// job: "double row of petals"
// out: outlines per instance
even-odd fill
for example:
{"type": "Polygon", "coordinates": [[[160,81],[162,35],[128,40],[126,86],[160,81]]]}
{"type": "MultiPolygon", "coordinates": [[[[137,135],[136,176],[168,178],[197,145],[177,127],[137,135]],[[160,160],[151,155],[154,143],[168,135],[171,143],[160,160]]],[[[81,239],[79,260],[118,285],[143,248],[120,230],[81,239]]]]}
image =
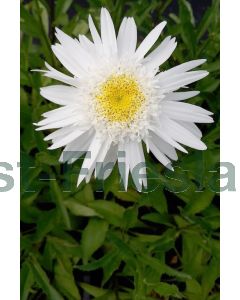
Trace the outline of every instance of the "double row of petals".
{"type": "Polygon", "coordinates": [[[147,149],[165,166],[172,170],[171,160],[178,160],[176,149],[186,153],[187,151],[182,145],[188,146],[196,149],[203,150],[207,148],[201,140],[202,135],[195,123],[209,123],[213,122],[210,112],[194,105],[181,102],[195,96],[200,92],[194,91],[177,92],[177,90],[205,77],[208,73],[204,71],[190,71],[205,62],[205,60],[196,60],[185,63],[163,72],[158,73],[160,66],[171,56],[177,45],[175,38],[166,37],[154,51],[150,52],[151,48],[156,43],[167,22],[162,22],[151,31],[137,48],[137,28],[133,18],[124,18],[121,24],[117,35],[109,12],[104,7],[101,11],[101,33],[98,32],[90,15],[89,18],[89,26],[92,37],[92,41],[80,34],[79,39],[73,39],[60,30],[56,28],[56,36],[59,42],[52,47],[53,52],[62,64],[73,76],[66,75],[58,71],[46,63],[47,70],[43,71],[45,76],[60,81],[67,85],[56,85],[42,88],[40,92],[43,97],[56,104],[61,105],[61,107],[43,114],[44,119],[35,125],[39,126],[37,130],[58,129],[44,139],[52,141],[52,146],[48,149],[55,149],[61,147],[65,147],[60,159],[61,162],[72,163],[86,152],[91,153],[85,157],[79,177],[78,184],[84,179],[88,182],[95,170],[95,176],[104,179],[110,174],[117,160],[125,189],[127,190],[129,174],[131,174],[138,191],[147,186],[145,161],[142,142],[129,140],[123,143],[114,144],[110,139],[99,139],[96,133],[96,129],[90,126],[87,117],[87,112],[81,104],[82,92],[81,80],[95,69],[99,61],[106,62],[111,59],[120,61],[125,58],[131,59],[141,65],[153,78],[156,83],[156,90],[161,97],[161,113],[152,122],[148,129],[150,134],[144,139],[147,149]],[[101,163],[106,172],[99,174],[97,170],[97,163],[101,163]],[[135,175],[135,168],[139,165],[140,178],[135,175]],[[119,156],[121,152],[125,155],[119,156]],[[125,168],[121,167],[125,163],[125,168]]]}

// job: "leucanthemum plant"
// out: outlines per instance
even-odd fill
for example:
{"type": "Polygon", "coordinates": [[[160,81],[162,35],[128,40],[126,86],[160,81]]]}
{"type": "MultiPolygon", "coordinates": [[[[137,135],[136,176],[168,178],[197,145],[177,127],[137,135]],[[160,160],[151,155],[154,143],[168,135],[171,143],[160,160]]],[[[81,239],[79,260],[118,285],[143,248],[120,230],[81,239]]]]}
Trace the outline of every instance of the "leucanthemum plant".
{"type": "Polygon", "coordinates": [[[84,159],[78,180],[79,185],[84,179],[88,182],[94,172],[97,178],[105,179],[110,175],[115,163],[124,164],[124,169],[119,170],[126,190],[130,172],[137,188],[140,192],[143,187],[147,187],[146,170],[143,145],[167,168],[172,169],[171,162],[178,159],[176,149],[187,153],[183,145],[200,150],[205,150],[206,146],[201,140],[202,135],[195,123],[209,123],[213,122],[210,112],[200,107],[181,102],[197,95],[199,91],[176,91],[207,76],[208,72],[202,70],[190,71],[204,63],[204,59],[187,62],[166,71],[161,71],[161,65],[170,57],[177,45],[175,38],[166,37],[154,51],[150,52],[167,23],[163,22],[156,26],[137,47],[137,28],[133,18],[124,18],[116,35],[112,19],[106,8],[101,9],[101,33],[99,34],[90,15],[89,26],[92,37],[92,41],[81,34],[78,39],[73,39],[60,30],[56,28],[56,36],[59,42],[52,46],[52,50],[61,63],[73,76],[66,75],[58,71],[46,63],[47,70],[43,71],[45,76],[60,81],[65,84],[48,86],[41,88],[41,95],[45,98],[61,107],[42,114],[45,119],[36,124],[39,130],[57,129],[44,139],[53,143],[48,149],[64,148],[59,162],[72,163],[86,152],[90,153],[84,159]],[[138,165],[141,176],[135,176],[134,171],[138,165]],[[101,165],[107,172],[98,172],[97,165],[101,165]]]}

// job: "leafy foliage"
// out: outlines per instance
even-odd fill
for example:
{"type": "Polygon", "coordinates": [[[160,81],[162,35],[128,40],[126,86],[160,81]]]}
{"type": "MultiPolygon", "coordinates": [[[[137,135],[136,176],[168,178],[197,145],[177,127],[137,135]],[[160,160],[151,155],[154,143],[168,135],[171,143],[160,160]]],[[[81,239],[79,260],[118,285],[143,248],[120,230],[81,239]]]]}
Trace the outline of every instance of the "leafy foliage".
{"type": "Polygon", "coordinates": [[[177,299],[200,300],[219,300],[219,208],[218,201],[219,127],[219,0],[212,0],[200,15],[201,1],[145,0],[130,1],[116,0],[92,0],[84,1],[62,0],[34,0],[21,2],[21,149],[22,153],[21,164],[22,179],[21,190],[21,299],[55,299],[142,300],[153,299],[172,300],[177,299]],[[90,12],[97,22],[99,18],[99,10],[102,5],[110,10],[117,27],[124,15],[134,16],[139,29],[139,40],[161,20],[168,20],[168,25],[164,34],[177,36],[178,46],[169,62],[164,65],[164,69],[192,59],[207,58],[207,62],[204,67],[211,73],[208,77],[196,84],[196,89],[202,93],[190,101],[214,111],[215,124],[201,126],[208,149],[203,152],[190,150],[188,155],[179,154],[179,159],[175,167],[175,172],[167,171],[151,157],[147,161],[149,168],[149,192],[140,194],[130,187],[127,193],[120,190],[118,170],[114,169],[112,174],[104,183],[93,180],[88,184],[82,184],[76,189],[76,179],[82,162],[77,162],[71,167],[61,166],[58,162],[60,150],[48,151],[43,132],[35,132],[33,123],[40,119],[42,113],[56,107],[39,96],[39,87],[52,84],[52,80],[30,70],[44,67],[45,60],[61,71],[62,67],[52,54],[51,45],[54,41],[54,27],[59,27],[72,36],[80,34],[89,34],[87,24],[87,16],[90,12]]]}

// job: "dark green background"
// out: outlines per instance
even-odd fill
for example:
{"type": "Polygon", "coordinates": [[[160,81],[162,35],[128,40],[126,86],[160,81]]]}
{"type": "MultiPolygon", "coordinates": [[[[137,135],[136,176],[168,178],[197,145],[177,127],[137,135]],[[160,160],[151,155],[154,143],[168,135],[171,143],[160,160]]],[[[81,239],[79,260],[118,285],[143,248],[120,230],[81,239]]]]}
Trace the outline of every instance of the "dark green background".
{"type": "Polygon", "coordinates": [[[215,300],[219,299],[219,201],[218,197],[219,183],[218,179],[219,153],[219,1],[156,1],[139,0],[135,1],[112,0],[98,1],[94,0],[84,1],[60,0],[54,1],[21,1],[21,200],[21,299],[83,299],[122,300],[162,299],[215,300]],[[179,161],[175,163],[175,172],[166,171],[152,156],[146,156],[149,169],[149,185],[149,193],[140,193],[135,191],[131,182],[128,192],[119,192],[119,178],[117,168],[104,184],[93,179],[89,184],[82,183],[78,189],[76,183],[81,161],[74,164],[72,168],[67,168],[57,163],[61,150],[47,151],[48,144],[42,140],[47,132],[36,132],[32,123],[41,120],[41,113],[57,107],[39,96],[39,87],[53,84],[53,81],[30,69],[43,68],[45,60],[59,70],[63,69],[52,53],[50,45],[55,42],[54,27],[59,27],[74,38],[79,34],[89,34],[87,20],[90,12],[98,26],[100,6],[108,7],[117,29],[124,15],[133,16],[137,23],[140,42],[149,31],[158,23],[163,20],[169,21],[162,37],[169,35],[176,36],[179,45],[170,60],[163,65],[164,69],[192,59],[207,58],[207,63],[202,67],[210,72],[209,76],[192,86],[195,90],[201,90],[201,94],[189,101],[213,111],[215,124],[200,125],[208,150],[202,152],[189,149],[189,155],[179,153],[179,161]]]}

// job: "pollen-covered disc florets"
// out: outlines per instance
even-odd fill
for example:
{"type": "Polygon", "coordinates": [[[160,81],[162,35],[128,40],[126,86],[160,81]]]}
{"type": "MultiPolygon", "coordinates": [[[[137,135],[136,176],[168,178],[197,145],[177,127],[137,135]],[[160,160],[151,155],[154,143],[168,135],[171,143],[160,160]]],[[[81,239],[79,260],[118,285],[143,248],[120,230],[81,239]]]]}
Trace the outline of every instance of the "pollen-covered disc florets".
{"type": "Polygon", "coordinates": [[[150,87],[143,86],[141,82],[134,74],[128,73],[114,73],[107,77],[104,81],[97,85],[95,91],[92,95],[92,99],[94,104],[93,108],[94,122],[96,130],[99,136],[103,138],[107,136],[115,143],[122,141],[132,139],[138,139],[143,133],[146,134],[147,127],[146,123],[150,116],[150,111],[151,101],[149,100],[149,96],[151,89],[150,87]]]}
{"type": "Polygon", "coordinates": [[[119,75],[114,75],[107,79],[101,86],[96,96],[96,109],[99,114],[109,122],[117,123],[116,122],[124,123],[128,124],[133,121],[137,113],[142,110],[143,105],[146,99],[139,85],[136,80],[132,76],[124,74],[119,75]]]}

